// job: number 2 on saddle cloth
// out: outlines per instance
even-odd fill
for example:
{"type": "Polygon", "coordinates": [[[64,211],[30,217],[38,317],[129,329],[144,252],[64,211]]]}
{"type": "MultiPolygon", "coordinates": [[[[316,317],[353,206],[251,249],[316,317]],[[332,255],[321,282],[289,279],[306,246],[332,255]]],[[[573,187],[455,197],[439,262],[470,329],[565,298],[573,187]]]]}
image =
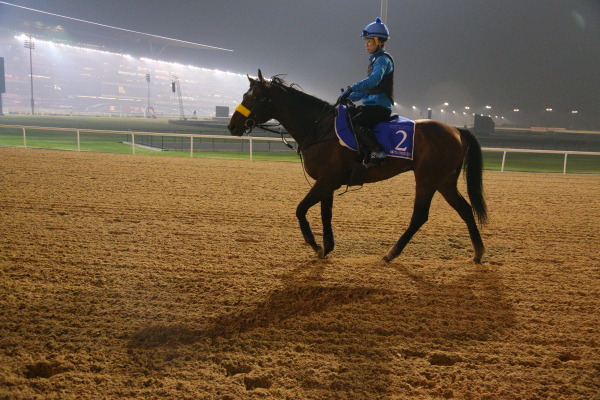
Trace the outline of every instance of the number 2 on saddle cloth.
{"type": "MultiPolygon", "coordinates": [[[[393,114],[388,121],[382,122],[375,126],[374,133],[377,140],[387,154],[391,157],[413,159],[413,148],[415,128],[415,122],[409,119],[393,114]]],[[[352,130],[351,118],[360,111],[359,107],[339,105],[337,108],[337,113],[335,121],[335,131],[342,145],[358,152],[358,147],[355,135],[352,130]]]]}

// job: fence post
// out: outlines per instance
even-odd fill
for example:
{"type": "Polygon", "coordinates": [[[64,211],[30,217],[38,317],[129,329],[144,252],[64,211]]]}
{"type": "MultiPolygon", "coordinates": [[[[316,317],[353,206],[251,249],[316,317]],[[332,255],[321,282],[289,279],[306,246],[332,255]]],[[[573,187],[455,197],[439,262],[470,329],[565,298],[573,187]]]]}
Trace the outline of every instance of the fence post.
{"type": "Polygon", "coordinates": [[[190,136],[190,157],[193,157],[193,148],[194,140],[193,136],[190,136]]]}
{"type": "Polygon", "coordinates": [[[565,153],[564,162],[563,170],[563,174],[566,174],[567,164],[567,159],[568,153],[565,153]]]}
{"type": "Polygon", "coordinates": [[[501,172],[505,171],[504,170],[505,163],[506,153],[508,152],[504,151],[503,154],[501,169],[501,172]]]}
{"type": "Polygon", "coordinates": [[[77,150],[79,153],[80,149],[80,132],[78,129],[77,134],[77,150]]]}
{"type": "Polygon", "coordinates": [[[253,158],[253,142],[252,138],[249,138],[249,143],[250,155],[250,159],[252,162],[253,158]]]}
{"type": "Polygon", "coordinates": [[[27,146],[26,135],[26,129],[24,128],[22,128],[23,132],[23,145],[26,149],[27,146]]]}
{"type": "Polygon", "coordinates": [[[132,150],[132,154],[135,154],[135,142],[134,133],[131,133],[131,140],[132,150]]]}

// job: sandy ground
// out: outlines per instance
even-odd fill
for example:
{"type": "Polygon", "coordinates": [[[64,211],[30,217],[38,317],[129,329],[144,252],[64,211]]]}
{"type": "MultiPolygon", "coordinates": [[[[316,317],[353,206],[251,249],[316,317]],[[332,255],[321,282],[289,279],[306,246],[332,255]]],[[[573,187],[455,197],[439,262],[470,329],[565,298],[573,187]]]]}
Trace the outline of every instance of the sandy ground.
{"type": "MultiPolygon", "coordinates": [[[[380,259],[406,227],[412,210],[413,178],[412,172],[335,199],[334,212],[337,246],[327,260],[319,261],[303,243],[293,212],[308,188],[299,164],[101,154],[0,148],[0,399],[400,399],[600,399],[600,176],[497,173],[484,174],[491,222],[481,230],[487,250],[483,265],[474,265],[466,226],[439,195],[435,196],[429,221],[397,260],[387,265],[380,259]]],[[[320,230],[318,208],[309,213],[316,233],[320,230]]]]}

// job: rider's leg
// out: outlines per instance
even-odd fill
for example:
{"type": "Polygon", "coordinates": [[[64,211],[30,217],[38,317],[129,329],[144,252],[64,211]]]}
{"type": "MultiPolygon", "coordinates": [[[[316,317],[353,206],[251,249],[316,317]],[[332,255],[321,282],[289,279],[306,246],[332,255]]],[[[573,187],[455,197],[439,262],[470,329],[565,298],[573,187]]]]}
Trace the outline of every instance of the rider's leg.
{"type": "Polygon", "coordinates": [[[389,118],[391,111],[382,106],[363,106],[353,120],[354,129],[358,139],[365,146],[370,157],[374,164],[378,164],[383,159],[387,156],[377,141],[373,132],[373,128],[379,123],[389,118]]]}

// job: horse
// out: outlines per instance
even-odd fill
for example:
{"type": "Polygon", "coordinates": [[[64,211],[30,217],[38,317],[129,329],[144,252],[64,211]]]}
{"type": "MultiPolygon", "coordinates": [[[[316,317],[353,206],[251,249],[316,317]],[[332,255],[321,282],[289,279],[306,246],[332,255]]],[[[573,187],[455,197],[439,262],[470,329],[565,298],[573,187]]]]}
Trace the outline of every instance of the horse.
{"type": "MultiPolygon", "coordinates": [[[[315,182],[296,208],[296,214],[304,240],[314,251],[318,258],[325,258],[335,247],[332,225],[332,210],[335,191],[351,182],[353,168],[358,164],[356,152],[340,144],[334,129],[335,107],[329,103],[306,93],[287,83],[278,75],[266,81],[259,69],[257,80],[247,76],[251,86],[229,120],[228,129],[233,136],[240,136],[272,119],[276,119],[297,143],[299,152],[303,159],[305,171],[315,182]],[[317,243],[309,222],[306,216],[310,208],[320,202],[323,233],[322,246],[317,243]]],[[[412,217],[408,227],[382,259],[388,263],[399,256],[412,237],[428,219],[431,202],[435,193],[439,192],[466,224],[474,250],[474,263],[480,263],[485,250],[475,217],[482,227],[487,221],[487,208],[483,191],[483,166],[481,148],[476,138],[469,130],[456,128],[433,120],[416,120],[415,127],[413,160],[388,157],[382,165],[367,167],[364,176],[364,183],[378,182],[408,171],[414,171],[416,187],[412,217]],[[464,167],[470,205],[457,188],[458,178],[464,167]]]]}

